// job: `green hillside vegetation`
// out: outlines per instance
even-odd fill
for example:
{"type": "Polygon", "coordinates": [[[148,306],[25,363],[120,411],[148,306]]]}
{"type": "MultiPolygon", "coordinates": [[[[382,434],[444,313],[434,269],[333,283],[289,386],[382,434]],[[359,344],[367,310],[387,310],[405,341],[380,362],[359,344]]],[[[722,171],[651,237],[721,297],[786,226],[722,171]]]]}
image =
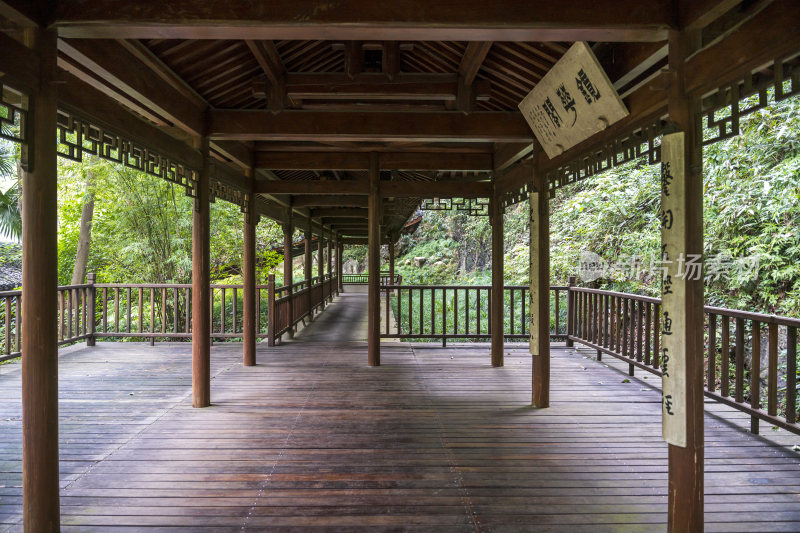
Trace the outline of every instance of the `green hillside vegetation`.
{"type": "MultiPolygon", "coordinates": [[[[706,297],[709,304],[800,317],[800,99],[793,98],[756,112],[741,121],[741,135],[704,147],[705,254],[709,269],[715,264],[732,265],[719,278],[707,271],[706,297]],[[758,272],[751,272],[741,260],[758,257],[758,272]]],[[[592,251],[611,264],[630,265],[634,256],[640,259],[641,272],[632,274],[626,268],[585,284],[597,288],[660,296],[660,278],[649,271],[649,260],[659,253],[660,235],[657,213],[660,200],[659,168],[638,160],[559,190],[551,202],[551,276],[553,285],[566,285],[569,275],[577,275],[581,251],[592,251]]],[[[416,233],[402,237],[398,247],[397,272],[404,276],[404,283],[467,284],[490,284],[491,231],[487,217],[474,217],[450,211],[425,212],[422,224],[416,233]],[[424,258],[424,265],[415,267],[415,258],[424,258]]],[[[508,209],[505,216],[505,278],[507,285],[528,283],[528,203],[524,202],[508,209]]],[[[349,251],[348,257],[363,261],[365,249],[349,251]]]]}

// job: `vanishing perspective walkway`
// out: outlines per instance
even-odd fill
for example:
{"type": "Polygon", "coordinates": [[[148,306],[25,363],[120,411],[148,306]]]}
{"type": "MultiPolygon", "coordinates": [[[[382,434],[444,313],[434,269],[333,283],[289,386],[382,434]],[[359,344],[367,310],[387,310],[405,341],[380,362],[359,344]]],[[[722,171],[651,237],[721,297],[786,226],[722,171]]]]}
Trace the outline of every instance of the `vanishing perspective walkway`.
{"type": "MultiPolygon", "coordinates": [[[[505,368],[491,368],[486,344],[446,348],[414,343],[385,343],[381,367],[368,368],[363,338],[364,296],[345,292],[293,341],[271,349],[259,344],[257,367],[242,368],[240,344],[216,344],[212,352],[212,408],[192,409],[190,344],[99,343],[94,349],[77,346],[63,350],[59,361],[62,510],[63,531],[128,531],[180,528],[184,531],[300,530],[509,531],[664,531],[667,514],[667,448],[660,436],[660,395],[657,377],[628,378],[621,364],[597,362],[576,350],[553,348],[551,409],[530,409],[531,358],[525,345],[508,346],[505,368]]],[[[800,531],[800,456],[789,449],[796,437],[762,426],[763,438],[742,431],[750,419],[721,405],[706,403],[706,531],[800,531]]],[[[21,531],[20,364],[0,365],[0,531],[21,531]]]]}

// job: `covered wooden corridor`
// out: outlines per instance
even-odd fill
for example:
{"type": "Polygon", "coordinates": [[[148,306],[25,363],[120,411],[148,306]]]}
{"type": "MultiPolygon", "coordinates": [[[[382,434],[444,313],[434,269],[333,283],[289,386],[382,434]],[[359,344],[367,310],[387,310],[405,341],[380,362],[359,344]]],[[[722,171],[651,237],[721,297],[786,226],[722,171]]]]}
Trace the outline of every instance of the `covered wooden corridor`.
{"type": "MultiPolygon", "coordinates": [[[[366,321],[365,294],[344,293],[293,341],[271,349],[259,343],[257,367],[242,368],[240,344],[212,346],[212,408],[191,408],[191,347],[187,344],[144,345],[127,343],[100,343],[91,349],[79,345],[62,351],[59,360],[61,503],[62,531],[127,531],[180,528],[185,531],[283,530],[524,531],[664,531],[667,519],[667,446],[661,438],[660,383],[656,376],[628,378],[626,364],[594,361],[578,351],[557,345],[552,350],[553,383],[550,409],[530,408],[531,358],[526,345],[507,345],[505,367],[492,368],[486,344],[443,348],[421,343],[386,343],[381,367],[364,366],[365,341],[313,342],[325,332],[353,339],[352,324],[366,321]]],[[[746,432],[750,417],[716,403],[706,403],[705,531],[797,531],[800,527],[800,460],[788,447],[797,439],[782,430],[759,437],[746,432]]],[[[0,532],[22,530],[20,366],[0,366],[0,532]]]]}

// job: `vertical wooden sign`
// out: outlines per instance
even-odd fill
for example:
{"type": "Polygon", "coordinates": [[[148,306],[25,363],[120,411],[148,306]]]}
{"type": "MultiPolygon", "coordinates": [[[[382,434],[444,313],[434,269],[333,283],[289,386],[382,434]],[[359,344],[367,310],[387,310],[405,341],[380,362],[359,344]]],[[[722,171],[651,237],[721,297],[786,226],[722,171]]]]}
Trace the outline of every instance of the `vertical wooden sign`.
{"type": "Polygon", "coordinates": [[[539,349],[540,345],[538,320],[543,319],[539,315],[538,303],[540,297],[539,293],[540,261],[539,254],[541,254],[539,239],[541,221],[540,220],[538,207],[539,203],[539,192],[532,190],[529,197],[529,233],[530,237],[529,250],[529,351],[534,356],[540,356],[539,349]]]}
{"type": "Polygon", "coordinates": [[[662,137],[661,192],[661,206],[659,213],[661,228],[662,256],[662,309],[661,328],[662,412],[662,436],[665,441],[675,446],[686,447],[687,439],[685,307],[686,295],[685,263],[686,259],[686,219],[685,204],[686,182],[685,167],[684,132],[667,134],[662,137]]]}

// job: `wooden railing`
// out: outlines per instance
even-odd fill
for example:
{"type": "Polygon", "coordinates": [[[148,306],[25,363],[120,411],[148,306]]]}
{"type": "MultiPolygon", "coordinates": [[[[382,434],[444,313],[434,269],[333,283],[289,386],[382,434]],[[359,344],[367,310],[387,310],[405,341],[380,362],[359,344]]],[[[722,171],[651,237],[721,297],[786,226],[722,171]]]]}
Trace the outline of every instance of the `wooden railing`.
{"type": "MultiPolygon", "coordinates": [[[[92,345],[96,339],[148,340],[152,345],[157,340],[178,340],[191,338],[191,302],[192,286],[188,284],[94,284],[91,273],[87,284],[59,287],[57,304],[58,344],[63,345],[85,340],[92,345]]],[[[211,321],[211,338],[218,341],[240,339],[243,335],[243,285],[211,285],[211,305],[209,310],[211,321]]],[[[0,362],[20,356],[21,346],[20,310],[22,291],[0,291],[0,362]]],[[[291,297],[296,302],[292,326],[323,306],[336,291],[336,277],[326,275],[321,278],[313,278],[310,286],[304,280],[292,286],[291,297]]],[[[278,328],[277,333],[270,337],[270,284],[256,286],[256,337],[273,341],[287,328],[278,328]]],[[[290,293],[287,287],[274,288],[273,299],[278,300],[277,310],[290,293]]]]}
{"type": "MultiPolygon", "coordinates": [[[[491,337],[493,327],[490,310],[492,294],[491,286],[461,286],[415,285],[396,286],[382,285],[384,304],[384,316],[381,322],[381,338],[415,339],[449,340],[484,340],[491,337]]],[[[529,286],[505,286],[504,305],[504,337],[508,339],[524,339],[529,337],[529,286]]],[[[551,338],[564,340],[567,332],[567,286],[552,286],[551,291],[551,338]]]]}
{"type": "Polygon", "coordinates": [[[315,310],[324,308],[325,302],[331,300],[337,291],[337,277],[325,274],[322,278],[314,278],[309,286],[305,280],[289,286],[274,288],[274,276],[270,275],[268,284],[270,308],[270,316],[275,317],[269,323],[269,344],[273,345],[282,335],[292,331],[297,324],[313,314],[315,310]]]}
{"type": "MultiPolygon", "coordinates": [[[[342,284],[367,284],[369,279],[368,274],[342,274],[342,284]]],[[[392,285],[390,275],[388,272],[382,272],[380,276],[380,285],[392,285]]],[[[399,274],[395,274],[395,279],[393,285],[402,285],[402,276],[399,274]]]]}
{"type": "MultiPolygon", "coordinates": [[[[757,434],[760,419],[800,435],[800,428],[797,424],[797,331],[800,326],[799,319],[705,306],[705,396],[751,415],[751,430],[757,434]],[[766,355],[766,388],[762,387],[762,354],[766,355]]],[[[597,350],[598,355],[609,354],[628,363],[631,376],[636,367],[661,376],[660,326],[663,322],[660,299],[614,292],[572,287],[570,291],[569,339],[597,350]]]]}

